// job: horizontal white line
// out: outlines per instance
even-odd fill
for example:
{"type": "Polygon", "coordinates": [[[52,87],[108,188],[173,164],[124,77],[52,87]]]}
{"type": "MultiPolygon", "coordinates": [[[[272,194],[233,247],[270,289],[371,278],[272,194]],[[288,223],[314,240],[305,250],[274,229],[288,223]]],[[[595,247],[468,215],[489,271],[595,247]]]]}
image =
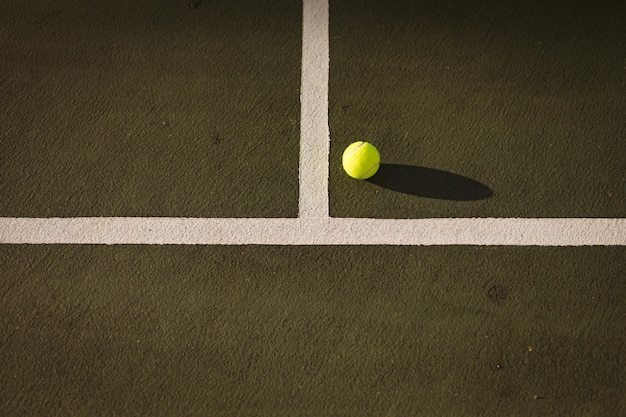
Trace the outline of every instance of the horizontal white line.
{"type": "Polygon", "coordinates": [[[484,245],[551,246],[626,245],[626,219],[592,218],[468,218],[400,219],[335,218],[314,219],[294,218],[289,219],[273,218],[192,218],[94,217],[72,218],[6,218],[0,218],[0,244],[143,244],[154,245],[169,244],[192,245],[484,245]]]}

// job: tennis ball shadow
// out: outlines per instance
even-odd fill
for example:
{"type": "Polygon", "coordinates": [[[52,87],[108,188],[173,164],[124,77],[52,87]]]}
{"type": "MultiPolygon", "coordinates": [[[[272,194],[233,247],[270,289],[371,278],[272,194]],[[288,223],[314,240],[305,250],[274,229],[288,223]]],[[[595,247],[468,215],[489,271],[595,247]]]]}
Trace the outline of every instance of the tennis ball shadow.
{"type": "Polygon", "coordinates": [[[449,172],[431,168],[397,164],[381,164],[378,172],[367,181],[378,186],[394,191],[415,196],[445,200],[467,201],[487,199],[493,195],[492,189],[477,181],[461,175],[449,172]]]}

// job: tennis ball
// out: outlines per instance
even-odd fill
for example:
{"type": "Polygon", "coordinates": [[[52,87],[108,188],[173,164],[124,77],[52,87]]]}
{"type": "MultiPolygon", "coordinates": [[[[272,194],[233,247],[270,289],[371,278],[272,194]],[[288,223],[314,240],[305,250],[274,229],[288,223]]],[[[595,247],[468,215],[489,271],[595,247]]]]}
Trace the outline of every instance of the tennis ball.
{"type": "Polygon", "coordinates": [[[343,153],[342,162],[343,168],[350,177],[361,180],[367,179],[373,176],[378,171],[380,163],[380,155],[377,149],[371,144],[367,142],[360,141],[350,144],[343,153]]]}

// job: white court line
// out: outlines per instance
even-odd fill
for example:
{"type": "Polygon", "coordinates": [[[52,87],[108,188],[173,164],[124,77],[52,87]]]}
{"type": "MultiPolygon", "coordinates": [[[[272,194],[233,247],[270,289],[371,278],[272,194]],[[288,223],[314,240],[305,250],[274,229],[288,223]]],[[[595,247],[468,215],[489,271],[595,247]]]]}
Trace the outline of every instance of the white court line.
{"type": "Polygon", "coordinates": [[[580,218],[467,218],[417,219],[365,219],[343,218],[312,219],[246,218],[192,218],[87,217],[77,218],[0,218],[0,244],[111,244],[242,245],[462,245],[554,246],[626,245],[626,219],[580,218]]]}
{"type": "Polygon", "coordinates": [[[299,218],[329,218],[329,211],[328,184],[330,137],[328,119],[328,89],[329,63],[328,0],[303,0],[303,7],[301,106],[301,125],[299,183],[299,218]]]}

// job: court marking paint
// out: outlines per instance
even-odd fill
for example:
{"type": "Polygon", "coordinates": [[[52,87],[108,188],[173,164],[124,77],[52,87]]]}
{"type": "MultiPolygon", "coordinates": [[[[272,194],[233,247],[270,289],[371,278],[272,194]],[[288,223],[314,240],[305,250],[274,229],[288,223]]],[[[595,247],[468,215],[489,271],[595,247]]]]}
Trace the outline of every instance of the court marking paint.
{"type": "Polygon", "coordinates": [[[329,13],[327,0],[303,0],[303,11],[301,97],[301,125],[299,179],[299,218],[329,218],[329,203],[328,190],[330,137],[328,117],[329,44],[329,13]]]}
{"type": "Polygon", "coordinates": [[[0,243],[21,244],[76,244],[225,245],[420,245],[553,246],[626,245],[626,219],[584,218],[556,219],[552,218],[452,218],[430,219],[375,219],[361,218],[293,219],[269,218],[166,218],[134,217],[85,217],[81,218],[0,218],[0,243]]]}

